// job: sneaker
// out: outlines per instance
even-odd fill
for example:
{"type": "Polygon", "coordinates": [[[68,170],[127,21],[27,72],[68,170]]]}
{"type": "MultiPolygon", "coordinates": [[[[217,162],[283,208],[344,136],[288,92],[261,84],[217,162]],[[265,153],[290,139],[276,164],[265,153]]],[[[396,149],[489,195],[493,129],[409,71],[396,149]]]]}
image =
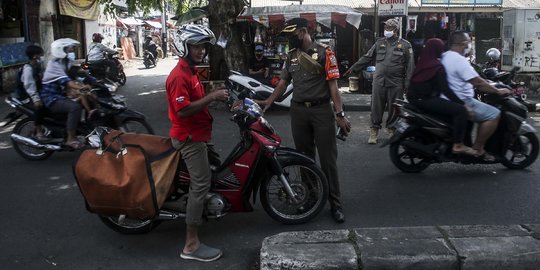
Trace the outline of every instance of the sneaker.
{"type": "Polygon", "coordinates": [[[201,243],[198,249],[189,254],[182,252],[180,256],[181,258],[191,260],[195,260],[199,261],[206,262],[214,261],[220,258],[223,254],[221,250],[207,246],[201,243]]]}
{"type": "Polygon", "coordinates": [[[376,144],[377,142],[378,133],[378,129],[372,128],[370,130],[369,140],[368,138],[368,144],[376,144]]]}

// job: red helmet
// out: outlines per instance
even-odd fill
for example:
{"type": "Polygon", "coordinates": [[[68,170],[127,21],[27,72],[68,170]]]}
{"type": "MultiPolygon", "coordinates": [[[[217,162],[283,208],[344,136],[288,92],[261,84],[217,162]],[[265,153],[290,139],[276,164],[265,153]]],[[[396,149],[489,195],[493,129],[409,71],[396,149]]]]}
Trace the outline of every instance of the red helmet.
{"type": "Polygon", "coordinates": [[[92,40],[95,42],[100,42],[104,39],[103,35],[102,35],[99,33],[94,33],[92,36],[92,40]]]}

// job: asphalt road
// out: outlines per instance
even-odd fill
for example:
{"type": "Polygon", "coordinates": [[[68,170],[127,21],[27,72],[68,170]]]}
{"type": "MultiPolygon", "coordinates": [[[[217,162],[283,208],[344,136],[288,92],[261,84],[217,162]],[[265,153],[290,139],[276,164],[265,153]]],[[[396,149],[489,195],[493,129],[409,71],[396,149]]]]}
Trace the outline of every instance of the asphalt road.
{"type": "MultiPolygon", "coordinates": [[[[179,258],[184,239],[185,226],[182,220],[163,223],[149,234],[134,236],[120,235],[110,230],[94,215],[86,211],[82,197],[74,180],[71,169],[75,153],[56,153],[46,161],[34,162],[26,161],[15,153],[9,140],[10,127],[0,130],[0,168],[2,173],[0,195],[0,265],[5,269],[257,269],[259,248],[264,237],[286,231],[341,229],[359,227],[385,227],[472,224],[511,224],[540,223],[540,165],[538,161],[526,170],[511,171],[500,165],[478,166],[454,164],[434,165],[419,174],[403,174],[390,163],[388,149],[366,144],[369,112],[349,112],[349,118],[353,125],[353,134],[344,142],[339,142],[339,162],[343,202],[347,220],[343,225],[334,223],[327,208],[317,218],[306,224],[293,226],[279,224],[267,216],[258,202],[253,213],[233,213],[218,221],[210,221],[201,228],[202,240],[209,245],[224,249],[225,256],[216,262],[208,263],[189,262],[179,258]]],[[[128,96],[128,107],[145,113],[158,134],[167,135],[168,127],[163,83],[176,61],[169,59],[158,63],[158,68],[145,70],[139,62],[128,64],[128,82],[118,93],[128,96]]],[[[229,119],[230,113],[223,109],[214,108],[214,143],[223,160],[238,140],[237,129],[229,119]]],[[[266,116],[282,137],[284,146],[293,146],[290,132],[288,112],[280,109],[268,112],[266,116]]],[[[540,128],[540,115],[535,113],[529,121],[540,128]]],[[[10,110],[3,102],[0,108],[2,116],[10,110]]]]}

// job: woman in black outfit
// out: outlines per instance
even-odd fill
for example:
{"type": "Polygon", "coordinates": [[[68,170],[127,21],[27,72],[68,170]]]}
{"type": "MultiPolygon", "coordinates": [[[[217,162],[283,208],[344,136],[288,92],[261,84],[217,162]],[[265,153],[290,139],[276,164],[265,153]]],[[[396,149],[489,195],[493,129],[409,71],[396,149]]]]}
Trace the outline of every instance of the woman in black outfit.
{"type": "Polygon", "coordinates": [[[472,148],[464,144],[467,122],[469,115],[468,110],[464,104],[448,86],[445,70],[440,61],[445,46],[443,41],[437,38],[432,38],[427,41],[420,54],[418,62],[412,76],[410,86],[407,93],[407,98],[410,103],[428,113],[452,119],[453,127],[453,153],[458,154],[475,155],[476,151],[472,148]],[[449,99],[442,98],[441,93],[442,94],[449,99]]]}

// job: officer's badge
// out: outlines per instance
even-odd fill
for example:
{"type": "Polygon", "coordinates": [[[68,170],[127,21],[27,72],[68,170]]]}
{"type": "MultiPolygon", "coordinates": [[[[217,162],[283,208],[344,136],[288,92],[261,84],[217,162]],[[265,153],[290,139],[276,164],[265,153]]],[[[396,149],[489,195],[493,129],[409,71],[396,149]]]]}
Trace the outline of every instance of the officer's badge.
{"type": "Polygon", "coordinates": [[[298,58],[293,58],[290,60],[291,64],[292,65],[298,65],[299,61],[298,58]]]}
{"type": "Polygon", "coordinates": [[[319,56],[318,53],[314,53],[311,55],[312,59],[317,60],[319,56]]]}
{"type": "Polygon", "coordinates": [[[402,48],[402,44],[400,43],[398,43],[397,46],[398,49],[401,49],[402,48]]]}

